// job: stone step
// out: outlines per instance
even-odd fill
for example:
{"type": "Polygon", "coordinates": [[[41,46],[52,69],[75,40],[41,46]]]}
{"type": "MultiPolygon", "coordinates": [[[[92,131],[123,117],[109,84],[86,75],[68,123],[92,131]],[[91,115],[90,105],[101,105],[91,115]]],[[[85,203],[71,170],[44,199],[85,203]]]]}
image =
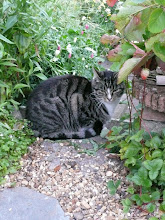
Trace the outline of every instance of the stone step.
{"type": "Polygon", "coordinates": [[[59,203],[55,198],[46,196],[31,189],[24,187],[17,187],[19,188],[5,189],[4,191],[0,192],[0,220],[69,220],[69,217],[64,215],[64,213],[59,203]]]}

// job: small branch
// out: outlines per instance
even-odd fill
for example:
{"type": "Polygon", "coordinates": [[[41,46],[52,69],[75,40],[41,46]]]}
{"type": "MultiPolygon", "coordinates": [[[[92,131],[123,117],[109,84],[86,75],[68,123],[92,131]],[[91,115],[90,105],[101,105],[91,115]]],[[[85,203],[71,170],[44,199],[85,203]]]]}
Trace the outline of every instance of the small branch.
{"type": "Polygon", "coordinates": [[[130,105],[130,99],[129,101],[130,97],[128,86],[128,78],[127,76],[126,87],[126,93],[128,104],[129,112],[130,116],[129,127],[129,134],[132,128],[132,105],[130,105]]]}
{"type": "Polygon", "coordinates": [[[143,121],[144,129],[145,127],[146,133],[147,131],[150,136],[151,139],[152,137],[152,136],[144,121],[141,117],[141,114],[140,116],[133,102],[132,97],[130,97],[130,98],[132,105],[137,113],[139,118],[143,121]]]}
{"type": "Polygon", "coordinates": [[[146,85],[146,81],[145,79],[144,84],[143,96],[142,103],[141,115],[140,122],[140,126],[139,130],[141,130],[142,117],[144,108],[145,94],[146,85]]]}

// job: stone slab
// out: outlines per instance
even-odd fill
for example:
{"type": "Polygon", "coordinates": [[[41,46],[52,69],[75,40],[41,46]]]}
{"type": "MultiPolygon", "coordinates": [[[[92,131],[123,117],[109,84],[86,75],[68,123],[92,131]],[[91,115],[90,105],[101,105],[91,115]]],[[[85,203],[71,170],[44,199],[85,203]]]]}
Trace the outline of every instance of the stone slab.
{"type": "Polygon", "coordinates": [[[0,192],[0,220],[69,220],[69,217],[65,216],[63,211],[58,202],[55,198],[46,196],[31,189],[24,187],[17,187],[19,188],[5,189],[4,191],[0,192]]]}

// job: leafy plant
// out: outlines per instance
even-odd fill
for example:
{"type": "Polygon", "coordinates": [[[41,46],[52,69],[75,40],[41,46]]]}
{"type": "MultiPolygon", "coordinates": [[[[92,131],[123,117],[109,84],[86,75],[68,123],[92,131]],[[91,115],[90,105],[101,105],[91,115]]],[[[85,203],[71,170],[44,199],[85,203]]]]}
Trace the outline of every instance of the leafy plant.
{"type": "Polygon", "coordinates": [[[34,138],[31,138],[32,132],[32,131],[28,129],[27,124],[27,122],[23,120],[17,120],[11,117],[11,116],[8,111],[3,108],[1,104],[0,107],[0,184],[5,183],[5,178],[4,180],[5,175],[16,172],[17,169],[20,168],[20,160],[22,155],[23,155],[27,152],[27,148],[34,140],[34,138]]]}
{"type": "MultiPolygon", "coordinates": [[[[165,45],[165,25],[164,21],[165,17],[164,6],[165,6],[165,2],[160,0],[144,0],[140,1],[134,0],[126,0],[120,9],[118,13],[111,16],[111,20],[115,22],[115,26],[119,33],[118,35],[110,35],[112,36],[104,35],[102,36],[101,40],[103,44],[109,44],[114,48],[109,51],[107,58],[113,63],[111,69],[115,71],[119,71],[118,83],[121,83],[129,74],[133,72],[134,74],[139,75],[143,67],[148,68],[148,70],[153,70],[158,66],[165,70],[165,53],[164,55],[165,48],[164,43],[165,45]]],[[[111,1],[115,3],[117,1],[111,1]]]]}
{"type": "Polygon", "coordinates": [[[142,206],[142,208],[147,210],[150,214],[157,208],[155,203],[160,202],[160,210],[164,212],[165,208],[164,204],[165,202],[165,189],[164,191],[165,183],[165,159],[164,155],[165,151],[165,128],[160,135],[156,133],[149,133],[144,130],[140,128],[140,122],[139,118],[141,113],[137,111],[134,120],[130,123],[132,123],[132,128],[130,131],[130,125],[121,121],[122,125],[123,126],[119,127],[114,126],[111,130],[106,136],[108,141],[105,147],[110,149],[116,146],[120,147],[120,158],[125,161],[124,165],[129,168],[129,174],[127,177],[129,181],[133,183],[133,187],[129,186],[128,191],[131,195],[123,201],[124,213],[128,211],[132,204],[136,204],[138,206],[142,206]]]}
{"type": "Polygon", "coordinates": [[[111,180],[109,181],[108,181],[107,185],[110,191],[110,194],[113,195],[116,193],[117,189],[119,186],[121,182],[122,181],[118,180],[115,182],[111,180]]]}
{"type": "Polygon", "coordinates": [[[104,28],[108,28],[109,33],[113,31],[113,24],[109,19],[109,15],[106,11],[107,7],[106,4],[96,3],[90,0],[85,2],[75,1],[62,1],[58,0],[54,1],[42,0],[37,1],[17,0],[4,0],[0,2],[0,32],[0,70],[0,104],[10,100],[11,104],[18,105],[18,102],[23,102],[32,89],[38,84],[40,80],[44,80],[54,75],[71,74],[83,75],[88,78],[91,78],[92,71],[91,70],[93,66],[99,67],[98,62],[103,60],[100,56],[100,54],[104,54],[102,46],[99,41],[100,37],[104,32],[104,28]],[[104,11],[100,10],[105,7],[104,11]]]}

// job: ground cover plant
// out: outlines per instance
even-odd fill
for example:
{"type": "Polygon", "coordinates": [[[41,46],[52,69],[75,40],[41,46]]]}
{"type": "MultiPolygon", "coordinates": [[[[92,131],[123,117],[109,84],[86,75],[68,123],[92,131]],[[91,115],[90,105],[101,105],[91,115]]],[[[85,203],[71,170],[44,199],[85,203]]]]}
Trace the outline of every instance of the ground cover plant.
{"type": "MultiPolygon", "coordinates": [[[[162,130],[161,134],[150,132],[146,126],[142,119],[145,95],[146,80],[150,73],[150,71],[158,67],[164,70],[165,33],[164,14],[165,1],[155,0],[151,1],[145,0],[135,1],[137,0],[126,0],[117,14],[112,15],[112,20],[115,21],[115,25],[118,30],[118,35],[103,35],[101,39],[103,44],[110,44],[114,47],[108,52],[108,59],[113,63],[110,69],[119,71],[118,82],[119,83],[126,79],[127,89],[127,101],[130,113],[121,118],[121,127],[113,127],[107,134],[107,148],[111,149],[119,147],[119,151],[121,160],[124,160],[124,164],[128,169],[129,173],[127,177],[130,182],[128,189],[129,196],[124,200],[122,202],[124,208],[124,212],[128,212],[132,205],[136,205],[139,210],[151,213],[151,220],[165,219],[165,163],[165,129],[162,130]],[[141,106],[135,107],[133,103],[132,91],[129,85],[127,76],[131,73],[133,73],[140,76],[144,82],[143,95],[142,94],[141,106]],[[132,109],[134,108],[136,112],[132,118],[132,109]],[[152,216],[155,210],[158,216],[152,216]],[[125,119],[129,119],[129,123],[124,122],[125,119]],[[143,121],[143,128],[141,127],[143,121]],[[160,218],[160,213],[162,214],[160,218]]],[[[120,183],[120,181],[115,182],[111,181],[108,184],[111,194],[115,193],[120,183]]],[[[108,5],[113,5],[118,1],[108,0],[108,5]]]]}
{"type": "Polygon", "coordinates": [[[23,120],[19,120],[19,121],[15,119],[10,115],[9,111],[5,110],[1,104],[0,109],[0,160],[0,184],[4,183],[5,179],[4,178],[5,175],[10,174],[16,172],[17,169],[20,168],[20,160],[23,154],[27,153],[27,146],[29,146],[35,140],[32,136],[32,131],[27,127],[27,123],[23,120]]]}

